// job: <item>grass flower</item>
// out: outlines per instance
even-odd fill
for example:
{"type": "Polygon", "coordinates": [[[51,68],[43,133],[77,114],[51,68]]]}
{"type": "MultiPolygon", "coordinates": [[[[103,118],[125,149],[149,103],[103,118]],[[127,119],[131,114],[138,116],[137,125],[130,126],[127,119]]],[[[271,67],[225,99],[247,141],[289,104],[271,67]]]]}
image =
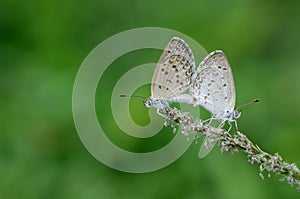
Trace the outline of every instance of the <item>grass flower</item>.
{"type": "Polygon", "coordinates": [[[238,131],[233,135],[229,133],[224,129],[207,125],[201,120],[197,118],[192,117],[188,112],[182,112],[176,108],[165,107],[158,109],[158,112],[166,119],[165,126],[169,126],[173,127],[173,132],[176,132],[176,127],[181,127],[181,133],[186,136],[189,137],[192,133],[196,132],[196,134],[193,138],[196,140],[202,135],[206,137],[205,147],[209,148],[213,147],[216,142],[220,147],[220,152],[228,152],[232,154],[240,150],[244,151],[248,158],[248,162],[252,164],[256,163],[259,164],[260,171],[259,176],[264,180],[264,173],[266,173],[268,177],[271,177],[271,173],[273,173],[277,176],[282,176],[279,181],[285,181],[292,186],[296,185],[299,192],[300,192],[300,171],[295,163],[290,163],[283,161],[283,158],[277,153],[272,155],[260,149],[260,147],[255,144],[248,139],[246,135],[238,131]]]}

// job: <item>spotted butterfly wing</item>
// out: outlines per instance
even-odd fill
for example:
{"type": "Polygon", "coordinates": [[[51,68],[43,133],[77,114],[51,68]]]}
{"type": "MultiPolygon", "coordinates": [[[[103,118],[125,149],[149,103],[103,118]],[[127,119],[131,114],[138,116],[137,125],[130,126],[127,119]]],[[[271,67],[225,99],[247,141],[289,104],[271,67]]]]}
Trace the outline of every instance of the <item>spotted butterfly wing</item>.
{"type": "Polygon", "coordinates": [[[229,114],[233,113],[235,104],[235,90],[233,77],[231,69],[228,61],[224,53],[220,50],[216,50],[206,56],[197,69],[194,80],[192,92],[194,97],[196,98],[197,104],[202,106],[209,111],[218,118],[225,119],[229,114]]]}
{"type": "Polygon", "coordinates": [[[167,101],[172,101],[172,99],[185,92],[190,87],[192,80],[192,75],[195,71],[195,64],[194,57],[192,51],[188,45],[181,39],[177,37],[173,37],[167,45],[164,50],[157,64],[152,80],[151,90],[151,94],[152,98],[157,99],[163,99],[167,101]]]}

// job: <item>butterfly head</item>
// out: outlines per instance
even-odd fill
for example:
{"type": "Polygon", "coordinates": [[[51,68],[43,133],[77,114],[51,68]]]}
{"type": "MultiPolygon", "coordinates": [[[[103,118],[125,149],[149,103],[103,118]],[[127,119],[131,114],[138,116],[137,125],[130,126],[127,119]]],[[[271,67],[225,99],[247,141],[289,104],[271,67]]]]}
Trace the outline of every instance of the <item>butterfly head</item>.
{"type": "Polygon", "coordinates": [[[152,97],[148,98],[144,104],[147,108],[148,108],[152,107],[154,102],[152,98],[150,98],[152,97]]]}
{"type": "Polygon", "coordinates": [[[168,103],[166,101],[162,99],[158,99],[150,97],[150,98],[147,99],[145,103],[144,103],[147,108],[153,107],[158,108],[163,108],[168,106],[168,103]]]}
{"type": "Polygon", "coordinates": [[[237,119],[241,116],[241,112],[240,112],[236,109],[232,109],[234,110],[225,110],[224,112],[220,112],[220,114],[218,115],[216,115],[216,117],[226,119],[230,120],[229,121],[237,119]]]}

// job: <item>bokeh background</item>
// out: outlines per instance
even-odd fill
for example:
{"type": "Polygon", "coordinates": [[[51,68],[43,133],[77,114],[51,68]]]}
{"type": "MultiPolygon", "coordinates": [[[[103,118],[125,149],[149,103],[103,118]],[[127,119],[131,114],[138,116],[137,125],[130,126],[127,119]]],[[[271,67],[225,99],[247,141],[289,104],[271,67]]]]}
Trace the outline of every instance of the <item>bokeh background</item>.
{"type": "MultiPolygon", "coordinates": [[[[237,105],[256,98],[262,98],[261,103],[245,108],[239,121],[239,128],[254,142],[270,153],[279,152],[287,162],[295,162],[299,167],[300,133],[300,82],[300,26],[299,1],[289,0],[285,1],[275,0],[260,1],[256,0],[235,1],[231,0],[169,1],[154,0],[150,1],[115,1],[36,1],[1,0],[0,5],[0,170],[0,198],[63,198],[216,198],[229,199],[236,198],[300,198],[295,188],[278,181],[278,177],[273,176],[264,180],[259,179],[257,165],[250,165],[242,151],[233,155],[225,153],[221,154],[217,146],[204,160],[197,157],[200,146],[195,144],[175,163],[159,171],[143,174],[132,174],[116,171],[103,165],[91,156],[81,142],[74,126],[72,115],[72,89],[76,73],[85,57],[94,47],[107,38],[122,31],[137,27],[152,26],[174,29],[190,36],[204,46],[207,51],[222,49],[230,61],[234,75],[237,95],[237,105]]],[[[172,130],[167,128],[152,139],[134,139],[122,134],[111,117],[110,110],[101,107],[109,107],[112,86],[123,73],[138,64],[154,62],[158,59],[161,52],[154,50],[145,50],[130,53],[114,62],[99,83],[96,99],[98,117],[107,116],[104,125],[111,130],[110,138],[117,144],[128,150],[139,152],[151,151],[161,147],[173,138],[172,130]]],[[[132,99],[130,107],[133,119],[140,125],[146,125],[149,121],[146,110],[140,100],[132,99]]],[[[150,95],[149,85],[141,88],[135,92],[150,95]]]]}

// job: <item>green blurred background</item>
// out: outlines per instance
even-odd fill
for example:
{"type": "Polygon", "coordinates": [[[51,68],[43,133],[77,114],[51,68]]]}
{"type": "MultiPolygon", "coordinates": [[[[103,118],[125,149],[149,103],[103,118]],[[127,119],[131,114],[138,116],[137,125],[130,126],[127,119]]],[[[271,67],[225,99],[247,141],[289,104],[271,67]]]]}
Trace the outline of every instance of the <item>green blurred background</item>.
{"type": "MultiPolygon", "coordinates": [[[[226,153],[220,154],[218,146],[204,159],[196,158],[200,145],[192,145],[189,149],[178,161],[159,171],[143,174],[131,174],[119,172],[104,166],[89,154],[78,137],[72,118],[72,88],[76,73],[87,54],[102,41],[115,34],[128,29],[147,26],[154,26],[174,29],[190,36],[204,46],[207,51],[222,49],[230,61],[234,73],[238,105],[256,98],[262,98],[261,103],[245,108],[239,121],[239,127],[248,137],[265,150],[271,153],[279,152],[287,162],[295,162],[299,167],[300,133],[300,85],[299,81],[300,71],[300,2],[292,0],[285,1],[275,0],[262,1],[254,0],[237,1],[227,0],[161,1],[157,0],[147,1],[90,1],[31,1],[1,0],[0,5],[0,170],[0,198],[83,198],[219,198],[225,199],[240,198],[300,198],[295,188],[281,182],[274,176],[261,181],[258,175],[258,165],[249,165],[243,151],[232,155],[226,153]]],[[[156,62],[161,52],[146,50],[141,52],[134,52],[122,57],[111,66],[99,84],[97,95],[98,116],[111,116],[109,109],[102,111],[98,104],[109,103],[100,96],[110,97],[112,86],[117,79],[112,75],[117,76],[139,63],[156,62]]],[[[170,127],[165,130],[147,143],[147,139],[137,139],[133,141],[116,130],[110,136],[113,140],[129,150],[140,152],[154,150],[161,147],[173,137],[170,127]]],[[[144,125],[148,123],[147,112],[140,100],[132,100],[131,111],[137,123],[144,125]]],[[[107,129],[116,129],[115,121],[107,119],[105,123],[107,129]]],[[[150,95],[149,86],[144,86],[139,91],[150,95]]]]}

